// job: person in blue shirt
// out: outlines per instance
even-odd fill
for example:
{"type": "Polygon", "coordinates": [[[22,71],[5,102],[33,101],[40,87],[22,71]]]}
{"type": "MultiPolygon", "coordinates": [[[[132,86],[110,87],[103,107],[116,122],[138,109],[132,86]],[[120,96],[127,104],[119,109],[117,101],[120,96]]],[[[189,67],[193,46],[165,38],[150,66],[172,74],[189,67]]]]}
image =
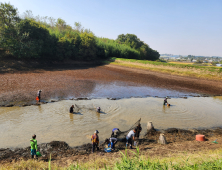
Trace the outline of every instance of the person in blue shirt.
{"type": "Polygon", "coordinates": [[[114,128],[112,131],[111,137],[113,137],[117,138],[117,137],[120,132],[121,131],[117,128],[114,128]]]}

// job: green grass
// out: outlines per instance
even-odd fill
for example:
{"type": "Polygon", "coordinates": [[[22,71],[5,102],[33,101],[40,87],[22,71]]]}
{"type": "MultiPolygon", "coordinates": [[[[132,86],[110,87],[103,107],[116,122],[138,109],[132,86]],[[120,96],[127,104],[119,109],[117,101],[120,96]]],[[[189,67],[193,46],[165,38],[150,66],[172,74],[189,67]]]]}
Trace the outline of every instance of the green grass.
{"type": "Polygon", "coordinates": [[[136,152],[126,149],[124,153],[120,151],[121,157],[117,159],[117,158],[111,159],[113,158],[107,157],[105,160],[98,156],[97,159],[92,160],[87,162],[80,163],[76,162],[68,167],[62,167],[55,164],[51,162],[51,156],[48,163],[34,160],[15,162],[10,163],[7,165],[0,166],[0,170],[29,169],[36,169],[51,170],[49,169],[58,170],[79,170],[98,169],[113,170],[111,169],[118,170],[157,170],[155,169],[164,170],[207,170],[213,169],[216,170],[222,170],[222,149],[213,150],[213,151],[210,150],[193,153],[187,153],[185,152],[177,154],[172,155],[170,154],[166,157],[158,158],[146,156],[145,153],[149,155],[149,151],[143,152],[141,153],[137,147],[136,152]]]}

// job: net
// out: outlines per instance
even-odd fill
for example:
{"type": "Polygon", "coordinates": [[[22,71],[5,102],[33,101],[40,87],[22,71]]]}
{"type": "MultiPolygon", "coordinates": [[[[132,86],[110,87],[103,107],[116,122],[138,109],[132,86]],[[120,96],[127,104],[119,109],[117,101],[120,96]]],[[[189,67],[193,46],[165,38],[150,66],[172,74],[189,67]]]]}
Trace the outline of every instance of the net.
{"type": "Polygon", "coordinates": [[[78,111],[83,110],[86,109],[84,110],[96,111],[96,107],[92,104],[84,105],[79,105],[75,104],[74,107],[75,105],[74,110],[74,112],[80,112],[78,111]]]}
{"type": "Polygon", "coordinates": [[[116,135],[117,138],[121,139],[125,139],[127,134],[132,130],[134,129],[140,124],[141,118],[139,120],[126,131],[119,131],[116,135]]]}

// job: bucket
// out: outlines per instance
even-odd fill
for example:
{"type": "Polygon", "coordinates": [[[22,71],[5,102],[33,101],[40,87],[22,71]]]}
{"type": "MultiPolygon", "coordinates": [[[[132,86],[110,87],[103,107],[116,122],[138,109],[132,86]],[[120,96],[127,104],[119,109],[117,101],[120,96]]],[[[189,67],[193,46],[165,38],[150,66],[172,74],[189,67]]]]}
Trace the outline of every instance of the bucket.
{"type": "Polygon", "coordinates": [[[105,148],[105,150],[104,148],[105,152],[111,152],[111,148],[105,148]]]}
{"type": "Polygon", "coordinates": [[[170,104],[167,104],[167,106],[170,106],[170,104]]]}
{"type": "Polygon", "coordinates": [[[196,141],[205,141],[205,135],[198,134],[197,136],[196,134],[196,141]]]}
{"type": "Polygon", "coordinates": [[[36,100],[39,100],[39,97],[37,95],[36,100]]]}
{"type": "Polygon", "coordinates": [[[40,152],[37,151],[36,154],[39,158],[40,157],[42,156],[40,152]]]}

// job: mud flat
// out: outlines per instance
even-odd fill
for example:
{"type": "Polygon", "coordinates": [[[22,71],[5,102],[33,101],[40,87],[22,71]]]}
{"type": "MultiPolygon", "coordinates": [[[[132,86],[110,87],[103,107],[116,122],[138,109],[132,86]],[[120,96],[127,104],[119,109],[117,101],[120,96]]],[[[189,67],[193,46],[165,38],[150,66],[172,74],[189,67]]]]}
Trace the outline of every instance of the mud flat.
{"type": "Polygon", "coordinates": [[[26,105],[35,104],[35,98],[37,94],[37,90],[42,89],[42,99],[46,102],[50,102],[52,98],[54,100],[91,97],[95,98],[99,97],[120,98],[126,97],[129,93],[131,97],[139,96],[143,97],[148,96],[157,96],[162,97],[166,95],[175,96],[175,91],[182,94],[192,95],[197,96],[222,95],[222,82],[218,81],[206,80],[195,78],[184,77],[160,73],[145,70],[125,68],[125,67],[109,65],[93,67],[85,66],[76,66],[64,65],[56,68],[27,71],[17,71],[13,73],[0,73],[0,80],[1,87],[0,96],[0,106],[26,105]],[[112,90],[109,94],[106,89],[110,89],[110,85],[112,90]],[[164,93],[164,91],[168,91],[170,93],[164,93]]]}

